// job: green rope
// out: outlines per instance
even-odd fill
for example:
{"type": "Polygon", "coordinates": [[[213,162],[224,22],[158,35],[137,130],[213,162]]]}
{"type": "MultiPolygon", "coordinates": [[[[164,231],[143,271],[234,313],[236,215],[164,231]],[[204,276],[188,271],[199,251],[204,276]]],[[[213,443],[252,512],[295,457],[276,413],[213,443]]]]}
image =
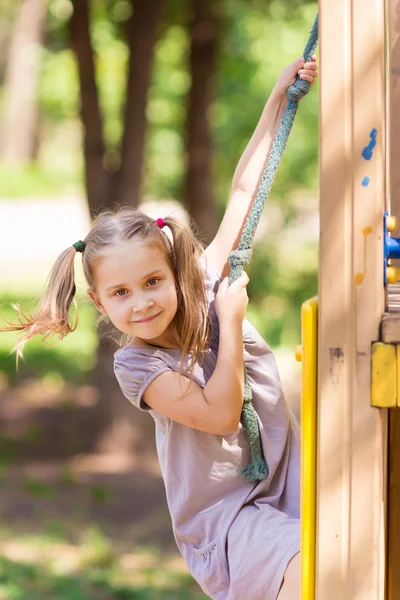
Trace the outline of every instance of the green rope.
{"type": "MultiPolygon", "coordinates": [[[[253,238],[270,190],[290,133],[297,110],[299,100],[308,93],[311,84],[302,80],[298,77],[296,82],[287,89],[288,103],[277,133],[273,143],[269,158],[261,179],[257,194],[245,224],[237,250],[231,253],[228,260],[231,267],[230,276],[230,284],[240,276],[244,265],[249,263],[251,258],[253,238]]],[[[252,404],[252,393],[249,383],[246,368],[244,364],[244,401],[241,416],[241,420],[247,432],[251,451],[252,462],[243,469],[241,473],[248,481],[255,482],[267,478],[269,473],[268,466],[263,456],[259,427],[256,412],[252,404]]],[[[306,63],[310,61],[318,42],[318,14],[303,54],[306,63]]]]}

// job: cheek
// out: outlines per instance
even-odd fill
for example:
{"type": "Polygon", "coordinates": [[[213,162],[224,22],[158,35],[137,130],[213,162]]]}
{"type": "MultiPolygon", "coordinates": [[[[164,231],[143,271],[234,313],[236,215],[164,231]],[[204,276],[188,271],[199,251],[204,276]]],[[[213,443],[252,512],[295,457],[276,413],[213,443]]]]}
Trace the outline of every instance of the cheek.
{"type": "Polygon", "coordinates": [[[174,312],[176,312],[178,307],[178,303],[177,296],[175,288],[173,294],[171,301],[173,306],[174,312]]]}
{"type": "Polygon", "coordinates": [[[175,286],[173,285],[164,290],[163,299],[164,304],[171,310],[172,310],[176,311],[177,307],[177,296],[175,286]]]}
{"type": "Polygon", "coordinates": [[[117,318],[122,315],[125,311],[125,303],[116,301],[107,302],[109,303],[105,307],[108,315],[112,318],[117,318]]]}

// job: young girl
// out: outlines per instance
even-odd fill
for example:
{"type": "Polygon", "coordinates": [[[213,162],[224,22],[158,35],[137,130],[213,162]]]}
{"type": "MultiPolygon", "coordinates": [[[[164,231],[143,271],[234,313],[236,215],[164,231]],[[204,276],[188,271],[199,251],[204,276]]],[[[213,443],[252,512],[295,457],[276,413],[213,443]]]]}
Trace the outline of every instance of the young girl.
{"type": "Polygon", "coordinates": [[[156,423],[156,444],[176,541],[190,571],[207,595],[217,600],[296,600],[299,596],[299,430],[285,403],[274,357],[269,347],[246,318],[248,276],[244,274],[228,288],[228,254],[236,247],[273,139],[286,104],[286,90],[298,75],[312,85],[318,74],[315,55],[309,64],[299,59],[282,72],[273,90],[257,127],[239,163],[234,176],[231,198],[217,235],[205,252],[189,229],[170,217],[154,220],[131,208],[103,212],[96,219],[88,236],[61,253],[52,269],[46,293],[33,317],[20,315],[20,324],[11,328],[25,331],[17,346],[20,353],[27,340],[37,334],[66,336],[71,330],[68,314],[75,293],[74,262],[76,251],[81,252],[89,296],[97,308],[124,335],[125,345],[115,353],[115,373],[123,393],[139,410],[149,411],[156,423]],[[259,426],[263,454],[268,466],[268,476],[260,481],[248,482],[240,471],[249,461],[249,445],[246,432],[240,421],[244,389],[243,359],[246,366],[259,426]]]}

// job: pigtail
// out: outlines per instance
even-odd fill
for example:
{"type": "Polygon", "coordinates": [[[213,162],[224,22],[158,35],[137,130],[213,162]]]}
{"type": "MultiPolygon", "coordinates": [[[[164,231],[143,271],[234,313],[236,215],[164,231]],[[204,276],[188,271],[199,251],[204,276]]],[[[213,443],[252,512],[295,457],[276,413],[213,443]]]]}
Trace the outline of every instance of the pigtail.
{"type": "Polygon", "coordinates": [[[174,271],[177,285],[178,308],[175,320],[180,325],[176,329],[180,339],[178,341],[182,350],[182,358],[190,351],[192,355],[191,369],[193,369],[201,354],[209,345],[211,338],[211,324],[208,312],[208,307],[203,273],[199,264],[199,258],[203,251],[203,247],[189,228],[172,218],[166,218],[163,223],[170,228],[173,240],[172,244],[171,261],[174,271]]]}
{"type": "Polygon", "coordinates": [[[74,261],[77,250],[72,246],[59,255],[49,274],[47,287],[43,297],[33,315],[24,311],[17,303],[12,305],[17,312],[18,323],[12,323],[3,318],[8,323],[8,327],[0,328],[0,332],[9,331],[17,331],[24,332],[13,349],[17,353],[17,358],[23,356],[23,348],[27,341],[37,335],[42,335],[44,340],[56,334],[61,339],[76,329],[78,322],[78,314],[73,327],[69,323],[69,310],[74,298],[76,289],[74,277],[74,261]]]}

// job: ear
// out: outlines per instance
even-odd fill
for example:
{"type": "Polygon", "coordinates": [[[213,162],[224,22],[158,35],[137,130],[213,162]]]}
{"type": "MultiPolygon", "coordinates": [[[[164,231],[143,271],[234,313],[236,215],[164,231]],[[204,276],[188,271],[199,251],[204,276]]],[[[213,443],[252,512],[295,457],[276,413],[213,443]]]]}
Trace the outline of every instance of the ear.
{"type": "Polygon", "coordinates": [[[107,314],[97,295],[93,291],[89,290],[87,290],[87,292],[90,298],[96,307],[99,311],[101,313],[104,315],[107,314]]]}

